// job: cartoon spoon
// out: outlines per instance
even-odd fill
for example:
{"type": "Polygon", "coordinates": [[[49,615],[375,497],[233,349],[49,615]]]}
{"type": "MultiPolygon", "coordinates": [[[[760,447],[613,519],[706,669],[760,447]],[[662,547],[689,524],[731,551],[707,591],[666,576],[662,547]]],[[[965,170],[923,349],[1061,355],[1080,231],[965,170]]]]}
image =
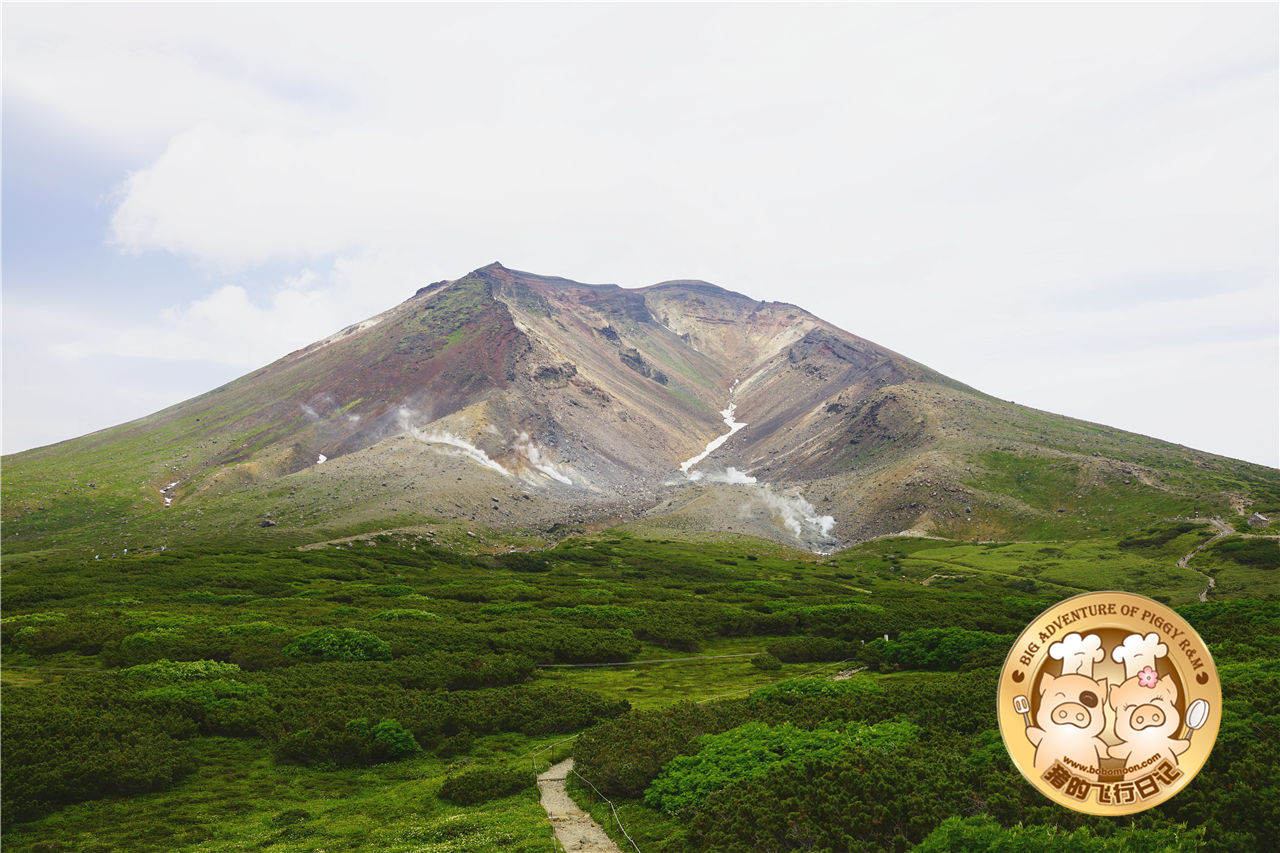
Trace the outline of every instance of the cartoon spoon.
{"type": "Polygon", "coordinates": [[[1185,719],[1186,725],[1190,731],[1188,733],[1188,740],[1193,732],[1198,730],[1204,726],[1208,718],[1210,707],[1206,699],[1197,699],[1187,708],[1185,719]]]}

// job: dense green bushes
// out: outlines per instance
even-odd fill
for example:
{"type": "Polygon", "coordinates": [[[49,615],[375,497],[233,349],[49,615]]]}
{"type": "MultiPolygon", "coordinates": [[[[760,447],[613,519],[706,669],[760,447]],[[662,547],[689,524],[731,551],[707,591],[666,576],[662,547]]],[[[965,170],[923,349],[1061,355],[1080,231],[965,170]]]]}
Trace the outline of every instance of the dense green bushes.
{"type": "Polygon", "coordinates": [[[780,659],[769,653],[757,654],[751,658],[751,664],[758,669],[765,671],[777,671],[781,669],[782,663],[780,659]]]}
{"type": "MultiPolygon", "coordinates": [[[[83,799],[165,788],[191,771],[198,757],[237,749],[316,769],[275,771],[294,774],[414,758],[418,749],[467,763],[539,737],[588,729],[573,749],[580,771],[610,797],[621,795],[640,811],[646,789],[656,796],[649,850],[746,849],[784,837],[792,847],[893,849],[933,837],[932,843],[1047,843],[1146,838],[1140,833],[1065,811],[1046,801],[1013,770],[998,734],[991,699],[1008,640],[1051,601],[1010,591],[1003,576],[981,574],[927,586],[875,566],[903,564],[899,551],[920,543],[878,543],[824,560],[793,560],[723,544],[645,543],[617,536],[528,554],[476,558],[391,546],[305,551],[164,554],[65,566],[40,564],[51,575],[5,567],[5,666],[34,672],[6,683],[4,697],[4,821],[22,821],[83,799]],[[714,644],[717,650],[783,652],[788,662],[855,659],[895,675],[789,679],[733,700],[630,713],[625,702],[540,679],[534,664],[618,661],[714,644]],[[887,727],[895,716],[918,728],[918,743],[896,744],[875,753],[888,770],[857,768],[874,753],[858,741],[827,749],[832,733],[887,727]],[[46,674],[45,668],[121,668],[121,672],[46,674]],[[204,735],[258,738],[260,743],[227,744],[204,735]],[[975,820],[938,825],[957,813],[975,820]]],[[[1222,733],[1209,763],[1189,788],[1142,818],[1141,829],[1176,849],[1178,824],[1203,828],[1206,850],[1253,849],[1280,834],[1277,760],[1280,602],[1254,600],[1185,605],[1179,609],[1207,640],[1223,672],[1225,704],[1222,733]]],[[[714,664],[761,681],[769,677],[745,658],[714,664]]],[[[628,695],[625,678],[596,672],[608,697],[628,695]]],[[[756,657],[768,667],[782,667],[781,654],[756,657]]],[[[417,766],[373,773],[416,774],[417,766]]]]}
{"type": "Polygon", "coordinates": [[[704,705],[682,702],[660,711],[636,711],[588,730],[575,743],[573,753],[578,770],[606,795],[640,797],[668,762],[680,754],[693,751],[690,744],[700,735],[719,733],[749,720],[745,701],[738,700],[704,705]]]}
{"type": "Polygon", "coordinates": [[[591,729],[574,746],[579,770],[605,793],[638,798],[643,787],[650,807],[677,810],[677,824],[688,827],[687,840],[668,843],[667,850],[831,849],[836,850],[906,849],[929,838],[930,849],[991,849],[1127,850],[1200,849],[1218,852],[1261,848],[1280,835],[1280,767],[1273,755],[1280,732],[1280,662],[1265,660],[1223,665],[1224,723],[1212,756],[1195,780],[1174,798],[1124,825],[1060,809],[1037,793],[1012,766],[998,734],[992,704],[974,698],[994,696],[997,670],[874,682],[863,677],[841,682],[813,678],[785,681],[740,700],[629,714],[591,729]],[[874,751],[856,743],[851,749],[826,749],[834,720],[873,724],[896,715],[918,727],[918,742],[903,740],[874,751]],[[973,814],[981,818],[937,829],[945,818],[973,814]],[[818,745],[811,755],[782,746],[788,742],[818,745]]]}
{"type": "Polygon", "coordinates": [[[910,743],[888,750],[857,747],[830,761],[811,761],[798,764],[782,763],[772,772],[713,791],[689,821],[689,839],[694,849],[749,853],[765,849],[775,850],[792,849],[871,851],[901,849],[923,840],[944,818],[964,812],[972,803],[972,791],[954,767],[960,756],[932,745],[910,743]]]}
{"type": "Polygon", "coordinates": [[[277,762],[295,764],[344,767],[364,767],[410,757],[421,750],[413,735],[393,719],[385,719],[371,726],[367,718],[356,718],[341,726],[333,721],[327,721],[314,729],[305,729],[282,738],[276,745],[274,752],[277,762]]]}
{"type": "Polygon", "coordinates": [[[572,750],[580,771],[605,793],[639,798],[667,764],[677,756],[698,752],[697,737],[717,734],[754,720],[773,725],[787,723],[810,729],[834,722],[878,723],[897,716],[921,728],[942,733],[971,735],[996,727],[993,703],[972,701],[973,695],[994,696],[997,670],[982,670],[963,676],[940,676],[925,681],[873,683],[862,677],[838,682],[820,678],[789,680],[758,691],[748,699],[736,699],[701,705],[682,703],[660,711],[636,711],[601,724],[582,734],[572,750]]]}
{"type": "Polygon", "coordinates": [[[1180,522],[1182,523],[1165,523],[1151,526],[1140,532],[1118,540],[1117,546],[1122,549],[1155,556],[1165,556],[1169,543],[1189,533],[1200,532],[1206,534],[1201,538],[1208,538],[1212,531],[1207,523],[1180,522]]]}
{"type": "Polygon", "coordinates": [[[1280,569],[1280,546],[1272,539],[1232,539],[1220,542],[1210,548],[1210,553],[1219,558],[1239,565],[1262,570],[1273,570],[1280,569]]]}
{"type": "Polygon", "coordinates": [[[237,675],[242,669],[236,664],[210,660],[184,661],[173,661],[162,659],[152,663],[136,665],[123,670],[122,674],[147,679],[172,681],[198,679],[211,679],[237,675]]]}
{"type": "Polygon", "coordinates": [[[142,714],[134,701],[112,689],[111,676],[75,676],[57,684],[5,690],[2,726],[4,748],[3,805],[0,809],[6,826],[31,819],[68,804],[110,795],[125,796],[165,788],[193,771],[196,765],[187,741],[196,731],[195,723],[175,710],[156,708],[142,714]]]}
{"type": "Polygon", "coordinates": [[[769,775],[784,765],[802,765],[807,761],[834,759],[857,746],[883,749],[896,747],[915,739],[917,727],[901,721],[888,721],[873,725],[854,723],[841,726],[829,725],[810,730],[801,729],[787,722],[774,727],[758,722],[747,723],[722,733],[698,738],[696,754],[678,756],[669,762],[645,792],[644,801],[649,806],[671,812],[681,812],[701,805],[711,793],[732,784],[769,775]]]}
{"type": "Polygon", "coordinates": [[[869,667],[883,671],[894,669],[948,670],[964,670],[987,666],[998,666],[1002,664],[1015,639],[1015,635],[1001,635],[955,628],[930,628],[906,632],[892,640],[876,639],[860,648],[855,657],[869,667]]]}
{"type": "Polygon", "coordinates": [[[346,628],[324,628],[298,636],[283,649],[284,653],[297,657],[309,657],[327,660],[387,660],[391,658],[391,649],[387,642],[368,632],[346,628]]]}
{"type": "Polygon", "coordinates": [[[804,662],[829,662],[853,659],[861,647],[856,643],[821,637],[800,637],[776,640],[766,646],[767,652],[781,661],[789,663],[804,662]]]}
{"type": "Polygon", "coordinates": [[[478,767],[447,777],[438,794],[440,798],[459,805],[470,806],[513,794],[533,786],[533,779],[529,769],[494,767],[478,767]]]}
{"type": "Polygon", "coordinates": [[[1156,829],[1122,828],[1110,834],[1096,834],[1088,827],[1081,827],[1072,831],[1063,831],[1054,826],[1042,825],[1004,827],[988,816],[965,817],[953,816],[946,819],[914,849],[914,853],[1158,853],[1193,853],[1198,850],[1204,829],[1187,830],[1181,827],[1167,827],[1156,829]]]}

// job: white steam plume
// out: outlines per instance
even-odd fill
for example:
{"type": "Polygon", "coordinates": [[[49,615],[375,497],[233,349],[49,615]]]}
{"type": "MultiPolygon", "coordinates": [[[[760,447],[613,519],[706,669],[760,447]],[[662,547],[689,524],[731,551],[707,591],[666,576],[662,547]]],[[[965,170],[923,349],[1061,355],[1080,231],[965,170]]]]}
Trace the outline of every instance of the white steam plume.
{"type": "Polygon", "coordinates": [[[802,540],[823,539],[830,539],[836,520],[830,515],[819,515],[813,505],[799,494],[789,495],[775,493],[770,485],[764,484],[754,492],[768,507],[780,515],[784,525],[793,535],[802,540]]]}
{"type": "Polygon", "coordinates": [[[412,426],[411,419],[414,413],[410,410],[402,407],[397,414],[401,427],[414,438],[429,445],[445,445],[461,450],[462,454],[485,467],[508,477],[513,475],[482,450],[464,439],[446,431],[438,431],[429,433],[412,426]]]}
{"type": "Polygon", "coordinates": [[[729,467],[723,472],[710,472],[696,471],[690,472],[686,475],[690,481],[718,484],[737,484],[748,485],[757,483],[757,478],[733,467],[729,467]]]}
{"type": "Polygon", "coordinates": [[[514,446],[516,451],[522,455],[534,469],[559,482],[566,485],[573,485],[573,481],[559,470],[557,466],[549,460],[544,458],[541,449],[532,439],[527,432],[521,432],[514,446]]]}
{"type": "Polygon", "coordinates": [[[440,444],[450,446],[462,451],[463,455],[484,466],[510,478],[512,474],[490,457],[481,449],[461,438],[449,432],[440,432],[426,433],[415,428],[410,431],[416,439],[428,444],[440,444]]]}

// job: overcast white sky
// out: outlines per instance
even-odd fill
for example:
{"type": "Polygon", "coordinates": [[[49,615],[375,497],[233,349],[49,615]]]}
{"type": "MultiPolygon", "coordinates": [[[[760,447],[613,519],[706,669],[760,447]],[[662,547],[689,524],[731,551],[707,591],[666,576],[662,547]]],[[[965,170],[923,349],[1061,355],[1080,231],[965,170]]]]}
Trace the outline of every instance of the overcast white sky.
{"type": "Polygon", "coordinates": [[[628,287],[698,277],[757,298],[788,301],[998,397],[1277,467],[1280,463],[1280,279],[1278,19],[1277,5],[424,5],[5,5],[3,9],[3,451],[14,452],[129,420],[199,393],[407,298],[418,287],[498,260],[512,268],[628,287]]]}

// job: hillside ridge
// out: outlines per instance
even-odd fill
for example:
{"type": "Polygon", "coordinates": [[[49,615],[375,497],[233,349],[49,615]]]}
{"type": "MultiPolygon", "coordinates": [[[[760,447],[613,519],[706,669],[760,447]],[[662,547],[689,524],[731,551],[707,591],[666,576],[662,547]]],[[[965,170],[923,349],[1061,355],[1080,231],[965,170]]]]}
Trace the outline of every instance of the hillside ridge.
{"type": "Polygon", "coordinates": [[[366,525],[466,523],[553,537],[586,527],[625,525],[666,535],[708,530],[763,536],[821,551],[903,530],[966,539],[1081,538],[1192,512],[1229,515],[1254,503],[1280,500],[1280,472],[997,399],[788,303],[763,301],[700,280],[676,279],[633,289],[516,271],[494,262],[453,280],[430,283],[402,302],[195,398],[118,427],[4,458],[6,544],[33,548],[55,532],[68,542],[106,542],[123,527],[198,538],[214,527],[259,517],[276,537],[324,539],[366,525]]]}

